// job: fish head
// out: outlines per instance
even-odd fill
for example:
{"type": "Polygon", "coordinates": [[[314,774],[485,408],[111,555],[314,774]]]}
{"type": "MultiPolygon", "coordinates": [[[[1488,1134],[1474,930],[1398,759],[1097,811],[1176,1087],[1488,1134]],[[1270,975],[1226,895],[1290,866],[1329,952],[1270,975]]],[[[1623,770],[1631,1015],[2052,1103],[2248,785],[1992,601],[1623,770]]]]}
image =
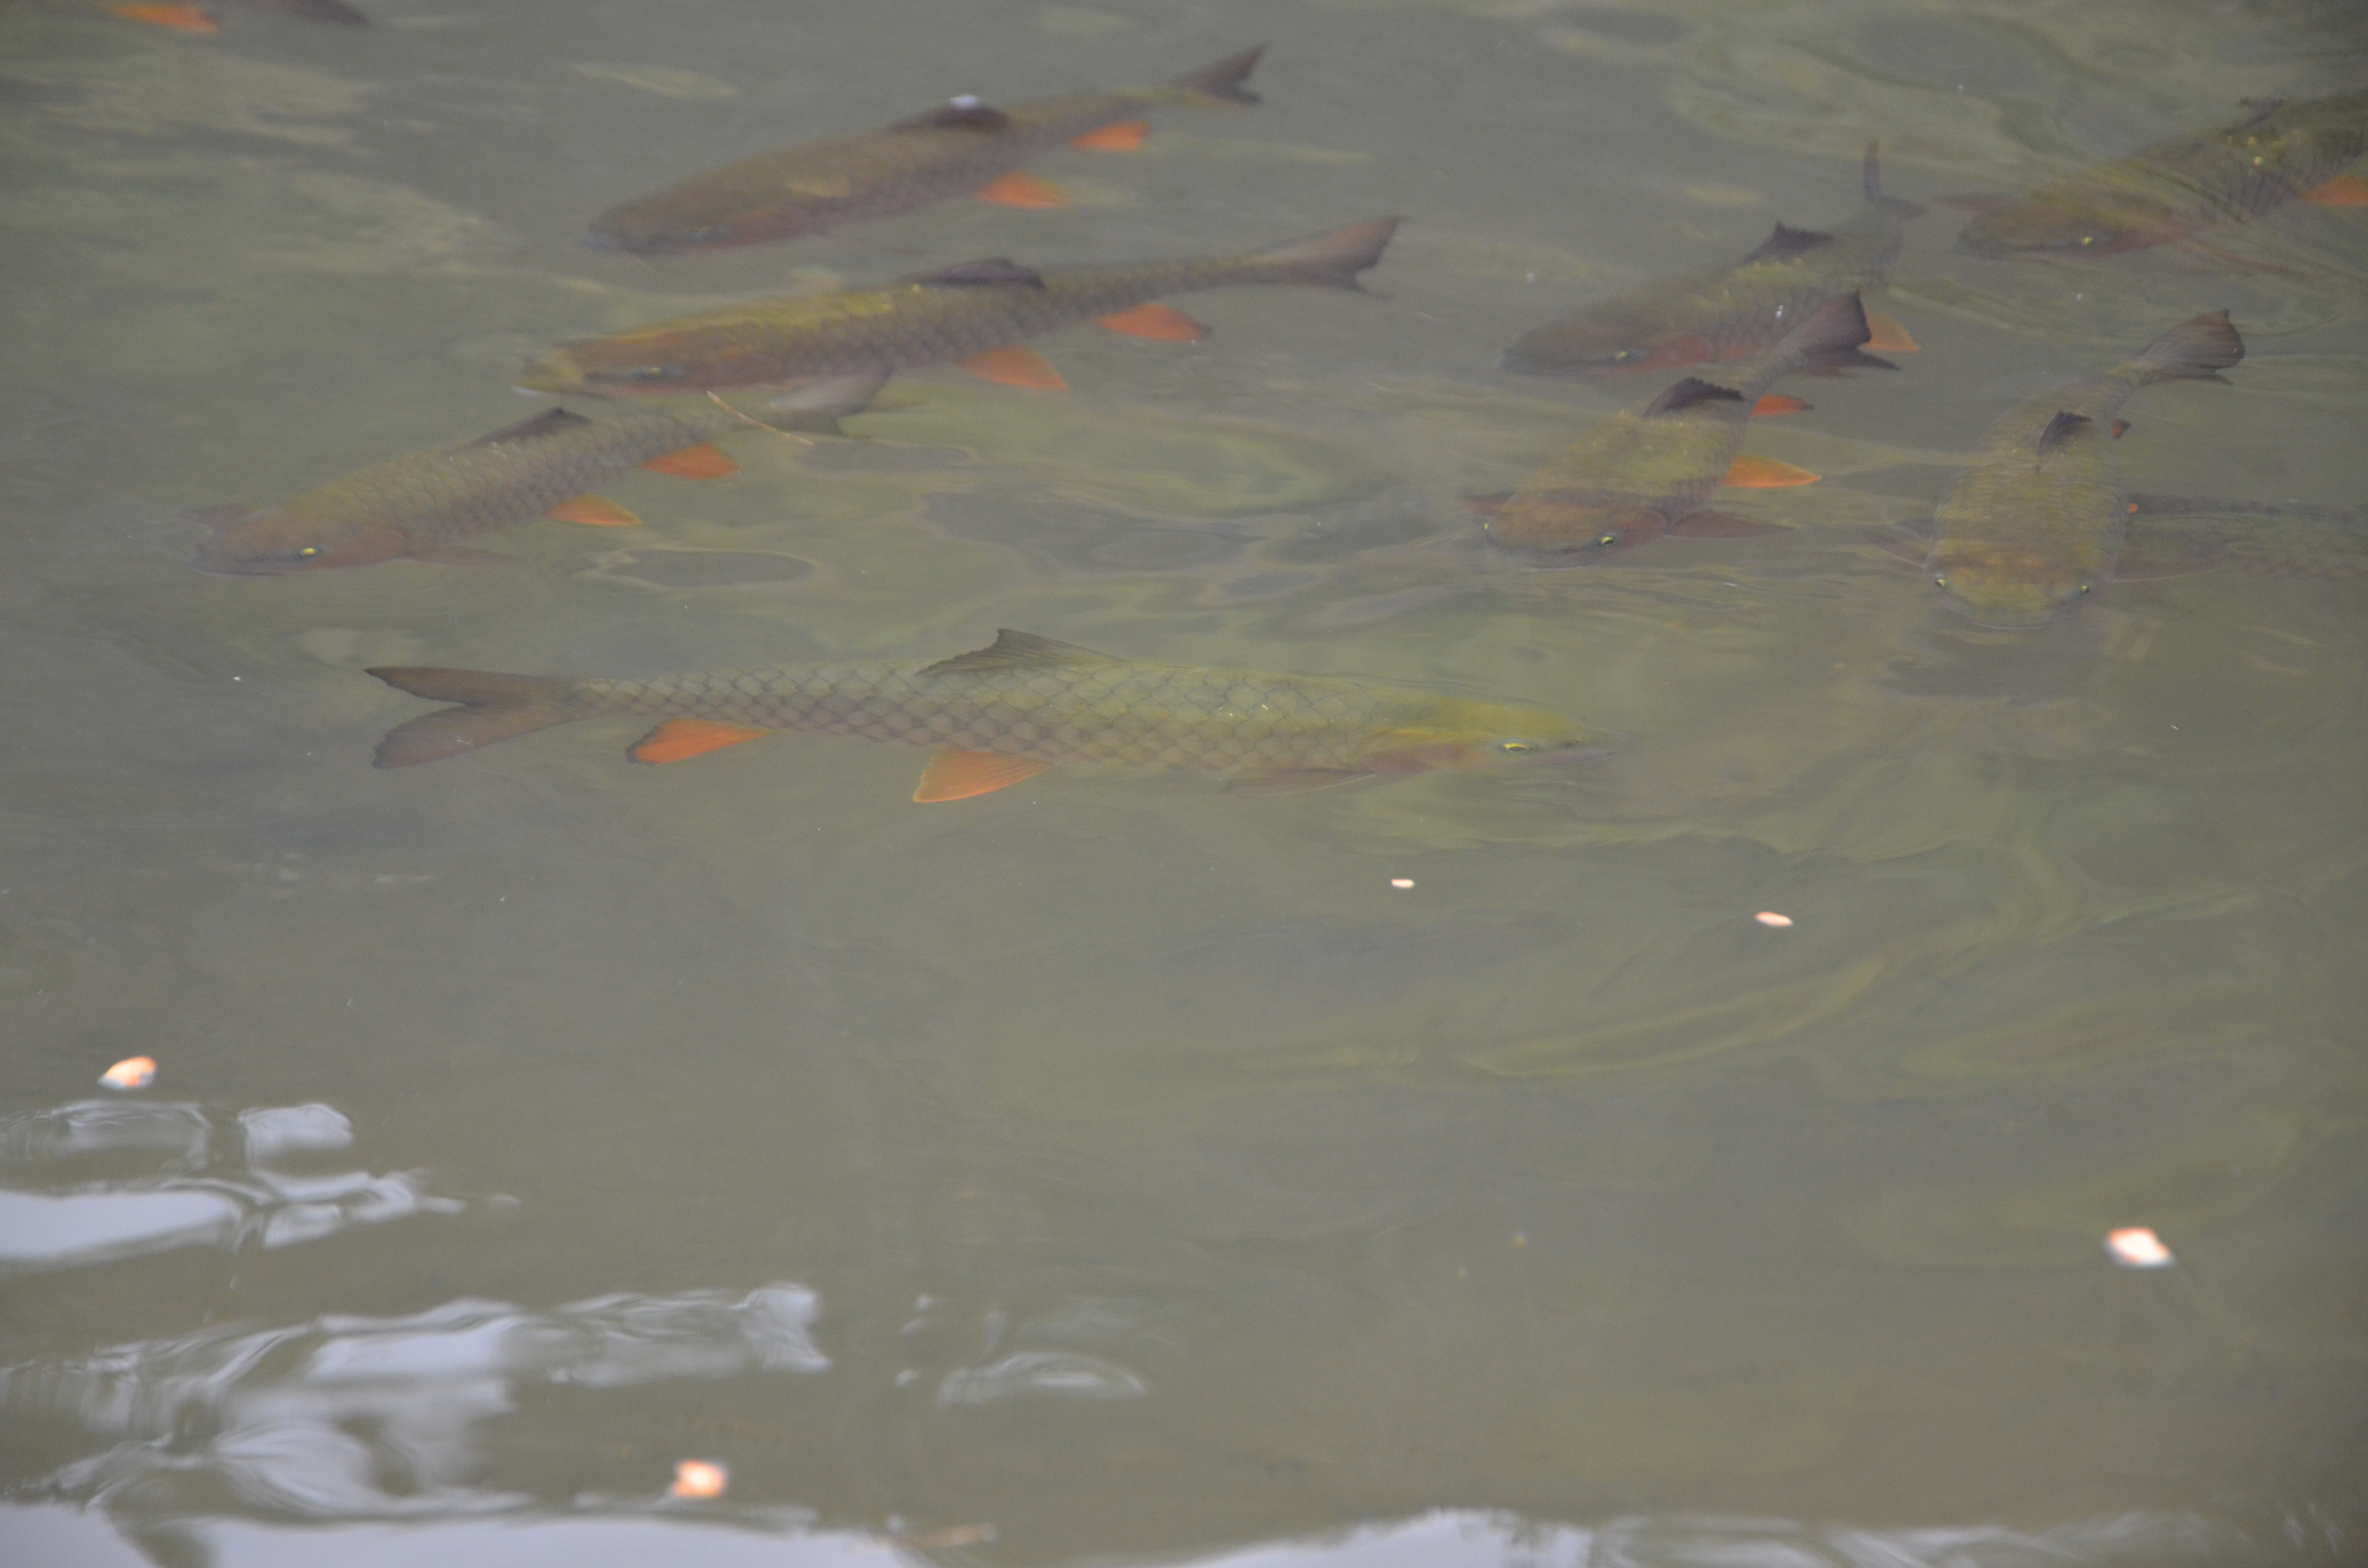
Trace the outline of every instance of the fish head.
{"type": "Polygon", "coordinates": [[[1506,550],[1523,552],[1543,564],[1564,566],[1591,564],[1630,551],[1667,532],[1668,519],[1657,510],[1627,496],[1590,497],[1575,494],[1519,492],[1482,524],[1491,543],[1506,550]]]}
{"type": "Polygon", "coordinates": [[[1401,715],[1402,722],[1378,733],[1360,761],[1370,772],[1389,775],[1446,770],[1465,771],[1574,762],[1602,755],[1607,735],[1542,710],[1469,699],[1440,699],[1425,704],[1420,711],[1401,715]]]}
{"type": "Polygon", "coordinates": [[[665,352],[665,346],[642,334],[574,344],[539,356],[513,379],[513,384],[522,390],[566,395],[626,396],[677,395],[703,390],[703,383],[665,352]]]}
{"type": "Polygon", "coordinates": [[[2121,210],[2112,203],[2062,200],[2041,197],[2016,202],[1978,214],[1961,231],[1955,244],[1964,253],[1994,257],[2023,256],[2060,258],[2109,256],[2144,248],[2177,236],[2175,227],[2166,227],[2165,215],[2158,208],[2121,210]]]}
{"type": "Polygon", "coordinates": [[[361,566],[395,558],[408,549],[409,540],[400,529],[384,527],[359,527],[285,510],[266,510],[218,526],[199,542],[190,563],[208,574],[255,576],[292,574],[304,572],[361,566]]]}
{"type": "Polygon", "coordinates": [[[2089,599],[2109,576],[2110,562],[2087,552],[1944,540],[1926,562],[1933,582],[1949,606],[1979,625],[1997,630],[2032,630],[2063,619],[2089,599]]]}
{"type": "Polygon", "coordinates": [[[743,210],[716,202],[709,191],[697,189],[674,192],[625,204],[602,214],[586,231],[586,245],[634,255],[681,254],[756,244],[791,237],[820,226],[798,222],[796,214],[777,205],[743,210]]]}

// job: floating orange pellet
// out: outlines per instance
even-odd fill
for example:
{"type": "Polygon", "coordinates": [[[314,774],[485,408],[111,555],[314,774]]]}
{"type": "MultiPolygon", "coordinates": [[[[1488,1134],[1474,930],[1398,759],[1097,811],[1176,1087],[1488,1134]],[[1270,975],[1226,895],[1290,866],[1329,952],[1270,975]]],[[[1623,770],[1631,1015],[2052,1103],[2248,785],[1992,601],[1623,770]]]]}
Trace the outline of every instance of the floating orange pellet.
{"type": "Polygon", "coordinates": [[[2111,1260],[2118,1266],[2127,1268],[2159,1268],[2172,1267],[2176,1262],[2175,1256],[2151,1229],[2143,1226],[2113,1230],[2105,1237],[2104,1247],[2111,1260]]]}
{"type": "Polygon", "coordinates": [[[1394,889],[1402,890],[1410,890],[1416,886],[1415,880],[1408,878],[1395,878],[1390,880],[1390,884],[1394,889]]]}
{"type": "Polygon", "coordinates": [[[137,1056],[114,1062],[98,1079],[101,1084],[115,1090],[127,1091],[147,1087],[154,1079],[158,1070],[154,1060],[145,1056],[137,1056]]]}
{"type": "Polygon", "coordinates": [[[1773,928],[1789,928],[1794,925],[1793,918],[1787,915],[1770,911],[1760,911],[1754,915],[1754,919],[1762,926],[1773,928]]]}

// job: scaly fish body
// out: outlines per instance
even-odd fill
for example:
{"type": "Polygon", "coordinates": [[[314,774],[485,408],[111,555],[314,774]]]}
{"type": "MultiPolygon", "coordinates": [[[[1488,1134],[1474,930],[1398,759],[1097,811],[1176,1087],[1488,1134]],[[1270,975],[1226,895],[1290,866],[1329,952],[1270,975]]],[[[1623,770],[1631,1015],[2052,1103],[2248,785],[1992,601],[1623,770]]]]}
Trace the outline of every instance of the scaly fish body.
{"type": "Polygon", "coordinates": [[[369,672],[413,694],[466,704],[413,721],[390,733],[378,752],[381,767],[437,760],[551,724],[607,714],[664,721],[632,751],[635,760],[669,761],[782,729],[812,731],[938,748],[916,800],[954,799],[1014,783],[1046,767],[1087,761],[1242,774],[1252,788],[1299,790],[1372,776],[1493,767],[1565,755],[1591,736],[1580,726],[1537,710],[1332,678],[1141,665],[1008,630],[986,649],[925,665],[865,660],[692,674],[634,681],[502,676],[475,671],[381,669],[369,672]]]}
{"type": "Polygon", "coordinates": [[[2112,255],[2185,238],[2205,229],[2254,218],[2328,183],[2368,149],[2368,92],[2294,103],[2251,102],[2253,116],[2233,128],[2164,142],[2045,187],[2028,197],[1977,215],[1958,236],[1958,248],[1985,256],[2112,255]]]}
{"type": "Polygon", "coordinates": [[[1504,353],[1504,369],[1529,373],[1599,377],[1730,360],[1764,352],[1816,308],[1839,294],[1875,291],[1886,283],[1903,247],[1902,220],[1922,209],[1882,193],[1876,149],[1870,145],[1864,166],[1865,203],[1856,215],[1829,233],[1797,231],[1779,222],[1768,241],[1740,263],[1650,284],[1525,333],[1504,353]]]}
{"type": "Polygon", "coordinates": [[[1258,102],[1242,86],[1263,50],[1250,50],[1171,84],[1031,101],[999,108],[963,98],[880,131],[835,137],[751,156],[696,176],[663,192],[620,205],[594,222],[589,237],[594,244],[641,254],[659,254],[753,244],[822,232],[843,222],[894,215],[980,189],[1039,154],[1153,106],[1258,102]]]}
{"type": "Polygon", "coordinates": [[[1808,367],[1889,366],[1856,350],[1870,336],[1867,321],[1855,293],[1828,300],[1793,326],[1778,347],[1746,361],[1714,381],[1689,376],[1637,412],[1624,412],[1551,458],[1497,508],[1486,526],[1493,543],[1595,561],[1634,548],[1665,533],[1714,536],[1760,531],[1759,526],[1705,510],[1706,503],[1736,464],[1758,399],[1782,378],[1808,367]]]}
{"type": "Polygon", "coordinates": [[[659,395],[714,389],[831,381],[878,381],[897,371],[962,360],[1083,320],[1110,315],[1166,296],[1243,284],[1303,284],[1356,288],[1355,276],[1376,263],[1398,220],[1382,218],[1247,256],[1033,269],[999,258],[965,264],[890,285],[764,300],[662,322],[632,331],[568,343],[529,365],[518,384],[535,390],[609,395],[659,395]]]}
{"type": "Polygon", "coordinates": [[[1934,540],[1924,564],[1951,601],[1981,624],[2009,629],[2039,626],[2075,608],[2109,581],[2127,529],[2129,503],[2110,443],[2118,409],[2140,388],[2166,380],[2218,380],[2217,371],[2239,362],[2245,350],[2225,311],[2193,318],[2162,335],[2136,358],[2090,381],[2070,384],[2017,404],[1988,431],[1980,449],[1936,510],[1934,540]]]}
{"type": "Polygon", "coordinates": [[[707,443],[745,425],[737,416],[712,404],[632,411],[621,417],[595,421],[555,409],[474,440],[410,454],[355,472],[301,494],[282,506],[253,512],[226,507],[202,518],[214,528],[197,551],[194,565],[210,573],[258,575],[362,565],[401,557],[433,558],[472,535],[551,512],[637,466],[707,443]]]}

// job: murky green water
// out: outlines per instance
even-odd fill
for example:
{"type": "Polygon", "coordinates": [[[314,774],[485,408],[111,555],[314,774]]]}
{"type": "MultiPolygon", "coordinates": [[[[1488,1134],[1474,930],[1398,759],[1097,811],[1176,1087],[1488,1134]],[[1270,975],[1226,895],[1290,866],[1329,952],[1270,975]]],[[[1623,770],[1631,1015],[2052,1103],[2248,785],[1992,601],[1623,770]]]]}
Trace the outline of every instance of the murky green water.
{"type": "Polygon", "coordinates": [[[1889,309],[1923,346],[1896,375],[1799,382],[1815,411],[1755,426],[1750,447],[1827,478],[1722,500],[1782,532],[1653,545],[1596,570],[1531,572],[1478,554],[1458,494],[1505,489],[1575,432],[1655,386],[1524,381],[1494,368],[1517,332],[1581,302],[1848,215],[1869,136],[1902,196],[2015,188],[2235,113],[2237,98],[2356,89],[2368,30],[2346,4],[1261,4],[372,0],[367,33],[240,7],[207,40],[46,7],[0,6],[9,353],[0,520],[0,1006],[15,1066],[0,1094],[0,1548],[13,1562],[1941,1563],[2341,1562],[2368,1551],[2368,1270],[2362,1270],[2368,649],[2356,580],[2223,573],[2126,585],[2038,636],[1969,628],[1867,531],[1924,514],[1988,423],[2017,399],[2110,365],[2186,315],[2229,308],[2251,351],[2228,385],[2151,389],[2115,450],[2135,490],[2351,506],[2362,496],[2368,218],[2302,204],[2222,240],[2269,271],[2164,248],[2082,266],[1989,264],[1952,253],[1947,209],[1916,221],[1889,309]],[[525,523],[485,539],[509,566],[393,565],[268,581],[197,576],[183,507],[269,499],[530,412],[505,380],[529,350],[742,295],[1004,255],[1041,263],[1230,251],[1388,211],[1409,216],[1366,297],[1241,289],[1190,301],[1217,335],[1189,347],[1072,330],[1042,341],[1069,394],[913,374],[837,442],[740,438],[736,477],[620,481],[640,531],[525,523]],[[374,772],[371,744],[423,707],[359,673],[386,662],[626,676],[792,659],[948,656],[1010,625],[1144,661],[1335,674],[1539,705],[1618,733],[1588,765],[1247,799],[1201,776],[1076,767],[955,805],[910,804],[920,752],[795,734],[666,768],[625,764],[633,725],[587,722],[432,768],[374,772]],[[587,217],[704,165],[974,92],[996,100],[1161,78],[1267,40],[1253,112],[1164,111],[1140,154],[1052,153],[1032,166],[1077,198],[1057,212],[952,202],[811,242],[643,261],[578,245],[587,217]],[[2100,1241],[2153,1227],[2178,1267],[2116,1270],[2100,1241]],[[666,1497],[682,1459],[730,1466],[721,1500],[666,1497]],[[97,1074],[135,1053],[161,1063],[152,1088],[108,1096],[97,1074]]]}

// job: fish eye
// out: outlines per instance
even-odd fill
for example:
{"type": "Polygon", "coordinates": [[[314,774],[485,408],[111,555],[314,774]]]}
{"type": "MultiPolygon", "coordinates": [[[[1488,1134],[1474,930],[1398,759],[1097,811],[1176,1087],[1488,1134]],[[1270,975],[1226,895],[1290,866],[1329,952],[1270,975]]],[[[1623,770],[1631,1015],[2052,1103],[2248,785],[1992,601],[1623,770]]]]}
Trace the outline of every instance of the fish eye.
{"type": "Polygon", "coordinates": [[[1624,348],[1615,352],[1611,358],[1611,362],[1614,364],[1625,364],[1639,357],[1638,351],[1624,348]]]}
{"type": "Polygon", "coordinates": [[[1606,533],[1593,541],[1598,548],[1609,547],[1618,542],[1620,536],[1616,533],[1606,533]]]}
{"type": "Polygon", "coordinates": [[[1499,749],[1504,752],[1513,754],[1527,753],[1537,749],[1533,743],[1517,740],[1507,740],[1499,743],[1499,749]]]}
{"type": "Polygon", "coordinates": [[[2096,241],[2097,236],[2089,234],[2080,236],[2077,243],[2080,246],[2086,247],[2093,244],[2096,241]]]}
{"type": "Polygon", "coordinates": [[[649,381],[679,379],[684,373],[679,367],[670,365],[638,366],[625,370],[600,373],[596,379],[638,381],[649,381]]]}
{"type": "Polygon", "coordinates": [[[307,545],[297,549],[293,553],[296,559],[310,559],[321,553],[318,547],[307,545]]]}
{"type": "Polygon", "coordinates": [[[2077,593],[2084,597],[2091,592],[2091,584],[2083,582],[2078,585],[2077,593]]]}
{"type": "Polygon", "coordinates": [[[1933,579],[1935,585],[1945,589],[1948,585],[1948,580],[1945,574],[1937,574],[1933,579]]]}

